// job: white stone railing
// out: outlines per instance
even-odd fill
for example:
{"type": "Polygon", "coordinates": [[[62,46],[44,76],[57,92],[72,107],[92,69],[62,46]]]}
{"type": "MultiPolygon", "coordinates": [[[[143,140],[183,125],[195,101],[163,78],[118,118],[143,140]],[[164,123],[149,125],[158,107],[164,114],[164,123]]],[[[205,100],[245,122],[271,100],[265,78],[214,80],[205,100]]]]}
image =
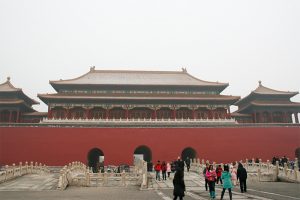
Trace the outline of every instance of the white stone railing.
{"type": "Polygon", "coordinates": [[[237,123],[234,118],[226,119],[228,118],[220,119],[188,119],[190,118],[185,119],[181,118],[171,119],[155,119],[145,118],[131,119],[127,118],[123,119],[124,118],[116,119],[80,119],[72,119],[64,118],[66,119],[54,118],[43,118],[41,122],[42,123],[56,123],[60,124],[71,123],[89,123],[93,124],[110,123],[129,123],[131,122],[138,123],[186,123],[229,123],[233,124],[237,123]]]}
{"type": "MultiPolygon", "coordinates": [[[[89,168],[84,164],[81,162],[75,161],[77,162],[74,162],[70,163],[62,168],[60,172],[60,175],[57,189],[64,190],[67,186],[72,184],[73,178],[73,176],[75,176],[78,174],[86,174],[89,172],[89,168]]],[[[87,185],[87,183],[84,184],[87,185]]]]}
{"type": "MultiPolygon", "coordinates": [[[[247,158],[245,162],[241,161],[239,161],[241,162],[248,173],[248,178],[253,181],[278,181],[278,180],[290,182],[300,183],[300,175],[298,163],[297,157],[295,160],[295,164],[294,169],[289,169],[286,163],[285,162],[284,167],[280,167],[278,162],[277,160],[276,165],[272,165],[269,160],[267,162],[263,162],[260,158],[258,163],[255,163],[255,162],[253,158],[251,163],[247,158]]],[[[191,161],[191,170],[201,174],[206,166],[206,163],[209,163],[209,161],[204,161],[206,160],[202,159],[201,164],[199,159],[195,159],[191,161]]],[[[213,162],[214,167],[215,169],[217,165],[220,165],[213,162]]],[[[221,165],[223,169],[224,164],[222,162],[221,165]]],[[[234,163],[238,163],[237,161],[234,163]]]]}
{"type": "Polygon", "coordinates": [[[29,174],[45,174],[50,173],[50,170],[45,166],[47,165],[43,165],[40,163],[35,162],[35,164],[32,162],[31,161],[29,165],[26,161],[24,166],[21,161],[18,166],[14,164],[11,166],[6,165],[0,172],[0,183],[7,182],[5,181],[11,180],[24,175],[29,174]]]}
{"type": "Polygon", "coordinates": [[[68,166],[64,166],[62,170],[61,169],[61,174],[59,178],[58,189],[63,190],[69,185],[90,187],[91,186],[121,186],[121,187],[129,185],[140,185],[142,189],[147,188],[148,184],[147,177],[148,179],[147,168],[147,163],[143,161],[133,167],[131,172],[126,172],[124,171],[119,173],[115,172],[109,172],[105,171],[104,173],[98,172],[100,173],[93,173],[87,166],[80,162],[71,162],[68,166]]]}

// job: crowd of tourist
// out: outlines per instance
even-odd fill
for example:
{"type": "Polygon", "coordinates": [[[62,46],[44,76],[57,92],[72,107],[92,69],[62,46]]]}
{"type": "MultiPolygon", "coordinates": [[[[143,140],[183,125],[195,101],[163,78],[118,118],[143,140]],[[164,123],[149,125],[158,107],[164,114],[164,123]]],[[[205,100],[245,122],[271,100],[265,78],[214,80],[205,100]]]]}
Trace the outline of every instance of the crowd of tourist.
{"type": "MultiPolygon", "coordinates": [[[[216,199],[215,185],[218,184],[222,185],[221,199],[223,199],[226,190],[228,190],[229,198],[232,199],[232,188],[239,183],[241,193],[247,192],[247,182],[246,184],[247,176],[247,172],[241,163],[234,162],[231,164],[225,164],[223,169],[219,164],[215,170],[212,164],[207,163],[203,171],[203,175],[205,180],[205,187],[206,191],[209,191],[209,195],[211,199],[216,199]]],[[[158,161],[154,167],[156,174],[156,180],[161,181],[160,173],[162,176],[162,181],[167,180],[166,173],[167,173],[169,179],[171,171],[176,171],[175,172],[173,180],[174,191],[173,189],[174,200],[178,199],[182,200],[185,195],[184,170],[185,165],[188,173],[190,168],[190,159],[188,158],[183,162],[179,156],[176,161],[172,163],[163,161],[162,162],[158,161]],[[174,169],[172,170],[172,165],[174,165],[174,169]]]]}
{"type": "MultiPolygon", "coordinates": [[[[290,169],[294,169],[295,165],[296,164],[294,160],[290,160],[285,156],[284,156],[280,158],[278,156],[274,156],[272,159],[272,164],[275,165],[276,165],[277,160],[279,164],[279,166],[283,167],[286,162],[288,168],[290,169]]],[[[300,160],[298,160],[298,166],[300,166],[300,160]]]]}
{"type": "Polygon", "coordinates": [[[247,172],[246,170],[241,163],[236,164],[238,163],[233,162],[231,165],[227,164],[224,165],[224,169],[222,169],[221,165],[218,165],[216,169],[214,169],[212,164],[207,163],[206,166],[203,171],[203,175],[205,180],[205,188],[207,192],[208,188],[211,200],[216,198],[215,188],[215,184],[219,184],[219,180],[223,188],[221,195],[221,199],[223,199],[224,194],[226,190],[228,190],[230,199],[232,199],[232,194],[231,190],[239,181],[241,193],[246,192],[247,192],[247,186],[246,182],[247,178],[247,172]]]}
{"type": "MultiPolygon", "coordinates": [[[[234,162],[230,164],[225,164],[222,169],[222,165],[217,165],[215,170],[214,165],[207,163],[203,171],[203,175],[205,180],[205,184],[204,186],[206,191],[209,191],[209,195],[211,199],[216,199],[215,185],[222,185],[221,199],[223,199],[226,190],[228,190],[229,198],[232,199],[232,188],[239,184],[240,189],[241,193],[247,192],[247,172],[241,163],[234,162]]],[[[162,163],[158,160],[154,168],[156,172],[156,180],[161,181],[160,174],[161,172],[162,176],[163,181],[170,177],[170,173],[174,171],[175,172],[173,180],[174,191],[173,189],[174,200],[178,198],[182,200],[185,194],[184,172],[184,168],[186,165],[186,171],[189,172],[190,166],[190,159],[188,156],[184,162],[179,156],[176,161],[166,163],[164,160],[162,163]],[[168,174],[168,176],[165,175],[168,174]]],[[[274,156],[272,160],[272,164],[276,165],[277,160],[280,166],[284,166],[285,162],[289,168],[294,169],[295,165],[295,161],[289,160],[285,155],[281,158],[274,156]]],[[[257,158],[252,162],[258,163],[261,161],[257,158]]],[[[300,159],[298,162],[298,166],[300,166],[300,159]]],[[[248,163],[252,163],[251,159],[248,163]]]]}

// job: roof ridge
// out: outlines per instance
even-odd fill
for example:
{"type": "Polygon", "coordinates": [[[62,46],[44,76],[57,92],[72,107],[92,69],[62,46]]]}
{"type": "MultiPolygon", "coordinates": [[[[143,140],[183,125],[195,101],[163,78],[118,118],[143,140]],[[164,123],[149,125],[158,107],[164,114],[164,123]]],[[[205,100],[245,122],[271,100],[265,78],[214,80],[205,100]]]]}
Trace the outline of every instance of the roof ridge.
{"type": "Polygon", "coordinates": [[[78,77],[71,79],[64,79],[66,80],[60,79],[61,80],[51,81],[50,79],[49,83],[54,87],[54,85],[61,84],[72,84],[73,81],[76,81],[86,77],[88,77],[92,75],[97,73],[106,75],[105,74],[109,73],[114,74],[122,74],[122,73],[126,74],[147,75],[145,74],[152,75],[160,75],[158,74],[165,75],[179,75],[183,77],[188,81],[190,82],[194,81],[196,86],[200,82],[203,84],[211,85],[225,88],[230,84],[228,83],[219,83],[218,81],[214,82],[210,81],[205,81],[197,78],[191,75],[187,72],[186,68],[182,68],[182,70],[180,71],[162,71],[152,70],[154,71],[148,70],[96,70],[94,66],[93,65],[88,72],[78,77]]]}
{"type": "Polygon", "coordinates": [[[6,81],[4,83],[0,84],[0,87],[6,85],[7,85],[12,89],[19,90],[23,90],[20,88],[16,88],[10,81],[10,77],[8,76],[6,81]]]}
{"type": "Polygon", "coordinates": [[[284,91],[278,90],[273,89],[265,86],[263,85],[262,85],[261,81],[259,81],[259,85],[253,92],[253,93],[264,94],[264,93],[257,90],[262,89],[268,90],[274,92],[286,94],[298,94],[299,92],[284,91]]]}
{"type": "Polygon", "coordinates": [[[212,83],[222,85],[227,85],[228,87],[229,83],[224,83],[216,81],[216,82],[211,81],[207,81],[197,78],[193,76],[187,72],[185,72],[187,75],[194,79],[198,81],[206,82],[207,83],[212,83]]]}
{"type": "Polygon", "coordinates": [[[104,72],[117,73],[123,72],[132,73],[142,72],[147,73],[163,73],[167,74],[170,73],[174,74],[185,73],[184,71],[160,71],[140,70],[97,70],[96,71],[95,66],[89,68],[91,69],[86,73],[78,77],[70,79],[68,79],[62,80],[64,79],[49,81],[50,84],[62,81],[70,81],[77,80],[91,73],[100,73],[104,72]]]}
{"type": "Polygon", "coordinates": [[[174,74],[172,73],[178,74],[178,73],[182,74],[180,73],[186,73],[182,71],[167,71],[163,70],[165,71],[151,70],[94,70],[90,72],[99,73],[105,72],[116,73],[124,72],[129,73],[142,73],[140,72],[147,73],[164,73],[169,74],[167,73],[174,74]]]}

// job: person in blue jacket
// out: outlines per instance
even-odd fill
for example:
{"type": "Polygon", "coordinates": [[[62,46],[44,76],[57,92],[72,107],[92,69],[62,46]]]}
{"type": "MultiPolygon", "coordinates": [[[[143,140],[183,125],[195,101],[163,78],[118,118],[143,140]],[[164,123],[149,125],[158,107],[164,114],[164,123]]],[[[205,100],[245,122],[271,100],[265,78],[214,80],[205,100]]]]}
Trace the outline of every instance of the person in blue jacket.
{"type": "Polygon", "coordinates": [[[232,200],[232,192],[231,190],[233,187],[231,180],[231,173],[229,171],[229,167],[228,165],[224,165],[224,171],[222,173],[221,178],[223,182],[223,189],[221,195],[221,200],[222,200],[226,189],[228,189],[229,193],[230,200],[232,200]]]}

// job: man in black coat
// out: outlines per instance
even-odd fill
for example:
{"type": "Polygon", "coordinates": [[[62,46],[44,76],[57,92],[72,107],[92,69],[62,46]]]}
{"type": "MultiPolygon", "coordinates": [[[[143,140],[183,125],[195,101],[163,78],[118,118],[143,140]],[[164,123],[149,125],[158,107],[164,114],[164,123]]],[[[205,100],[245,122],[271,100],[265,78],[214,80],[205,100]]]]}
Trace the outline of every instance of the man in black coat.
{"type": "Polygon", "coordinates": [[[184,175],[182,170],[177,170],[174,176],[173,182],[174,190],[173,189],[174,200],[178,200],[177,199],[178,196],[180,200],[182,200],[185,195],[184,193],[186,188],[185,187],[184,179],[184,175]]]}
{"type": "Polygon", "coordinates": [[[188,173],[189,172],[190,166],[190,158],[188,156],[185,161],[186,166],[187,168],[188,173]]]}
{"type": "Polygon", "coordinates": [[[240,188],[242,193],[245,192],[247,192],[246,179],[247,181],[247,172],[246,170],[241,163],[238,164],[237,175],[237,180],[241,181],[240,182],[240,188]]]}
{"type": "Polygon", "coordinates": [[[176,170],[179,170],[184,171],[184,161],[181,160],[180,156],[179,156],[176,162],[176,170]]]}

